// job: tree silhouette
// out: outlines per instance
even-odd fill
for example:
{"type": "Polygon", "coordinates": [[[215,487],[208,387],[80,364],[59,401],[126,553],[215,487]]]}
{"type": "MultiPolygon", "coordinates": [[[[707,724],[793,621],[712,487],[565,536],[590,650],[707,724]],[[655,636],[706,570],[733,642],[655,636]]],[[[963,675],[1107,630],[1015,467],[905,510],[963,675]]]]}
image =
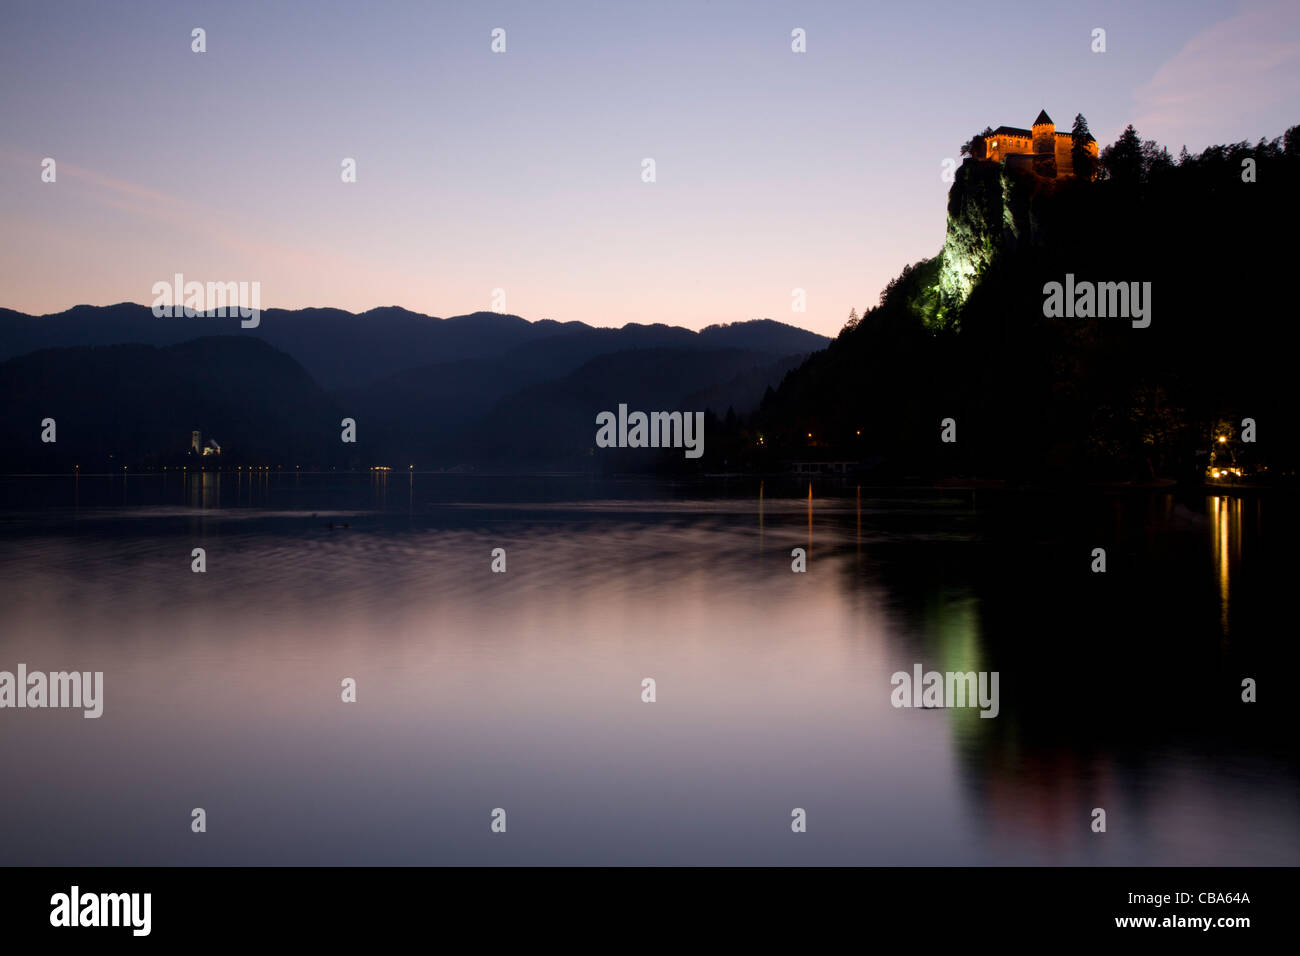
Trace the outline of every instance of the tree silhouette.
{"type": "Polygon", "coordinates": [[[1174,168],[1174,161],[1167,148],[1162,146],[1152,139],[1143,142],[1141,149],[1142,159],[1142,176],[1145,181],[1150,181],[1164,175],[1174,168]]]}
{"type": "Polygon", "coordinates": [[[1094,140],[1084,116],[1080,113],[1076,115],[1072,130],[1072,146],[1071,150],[1073,169],[1075,176],[1091,180],[1095,173],[1095,160],[1087,145],[1094,140]]]}
{"type": "Polygon", "coordinates": [[[961,146],[961,154],[980,160],[987,158],[987,139],[993,135],[993,129],[987,126],[983,132],[974,136],[961,146]]]}
{"type": "Polygon", "coordinates": [[[1289,128],[1285,133],[1283,139],[1284,144],[1283,149],[1284,155],[1289,158],[1294,159],[1300,157],[1300,125],[1289,128]]]}
{"type": "Polygon", "coordinates": [[[1109,179],[1124,185],[1135,185],[1141,183],[1143,176],[1143,158],[1142,143],[1133,125],[1129,124],[1116,142],[1104,150],[1101,155],[1101,162],[1109,179]]]}

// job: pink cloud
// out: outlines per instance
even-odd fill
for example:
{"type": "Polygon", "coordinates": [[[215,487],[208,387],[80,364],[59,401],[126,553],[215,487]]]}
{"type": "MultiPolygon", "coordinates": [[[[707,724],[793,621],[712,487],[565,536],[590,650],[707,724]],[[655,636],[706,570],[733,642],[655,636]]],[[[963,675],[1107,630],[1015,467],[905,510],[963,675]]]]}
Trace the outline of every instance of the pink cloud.
{"type": "Polygon", "coordinates": [[[1184,142],[1194,151],[1212,143],[1277,135],[1299,118],[1289,113],[1300,100],[1300,5],[1291,0],[1246,0],[1237,13],[1197,34],[1171,59],[1161,65],[1149,81],[1134,92],[1137,103],[1135,125],[1144,138],[1153,138],[1175,149],[1184,142]]]}

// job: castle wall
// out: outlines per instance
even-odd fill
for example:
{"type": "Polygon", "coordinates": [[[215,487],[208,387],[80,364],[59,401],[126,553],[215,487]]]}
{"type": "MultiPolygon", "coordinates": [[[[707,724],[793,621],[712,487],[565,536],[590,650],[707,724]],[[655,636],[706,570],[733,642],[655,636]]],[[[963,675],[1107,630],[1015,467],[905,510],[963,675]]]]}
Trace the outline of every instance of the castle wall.
{"type": "Polygon", "coordinates": [[[1055,144],[1056,164],[1059,176],[1073,175],[1072,145],[1072,139],[1067,136],[1057,136],[1055,144]]]}
{"type": "MultiPolygon", "coordinates": [[[[1073,175],[1073,139],[1070,134],[1058,133],[1055,146],[1057,171],[1060,176],[1073,175]]],[[[1097,144],[1094,140],[1088,144],[1088,151],[1094,158],[1098,156],[1097,144]]]]}
{"type": "MultiPolygon", "coordinates": [[[[1073,175],[1072,148],[1073,144],[1072,135],[1066,132],[1056,132],[1054,126],[1042,125],[1032,130],[1029,136],[999,134],[988,137],[986,144],[986,159],[1001,162],[1014,169],[1031,170],[1049,178],[1058,178],[1073,175]]],[[[1089,151],[1094,157],[1098,157],[1098,146],[1094,140],[1088,144],[1089,151]]]]}
{"type": "Polygon", "coordinates": [[[1036,154],[1049,155],[1055,153],[1055,127],[1048,125],[1033,127],[1033,150],[1036,154]]]}
{"type": "Polygon", "coordinates": [[[1023,172],[1031,172],[1033,169],[1033,154],[1026,150],[1025,152],[1011,154],[1005,157],[1005,163],[1008,169],[1023,172]]]}
{"type": "Polygon", "coordinates": [[[1032,149],[1031,137],[999,135],[995,137],[989,137],[987,155],[989,159],[1000,161],[1011,155],[1030,153],[1032,149]]]}

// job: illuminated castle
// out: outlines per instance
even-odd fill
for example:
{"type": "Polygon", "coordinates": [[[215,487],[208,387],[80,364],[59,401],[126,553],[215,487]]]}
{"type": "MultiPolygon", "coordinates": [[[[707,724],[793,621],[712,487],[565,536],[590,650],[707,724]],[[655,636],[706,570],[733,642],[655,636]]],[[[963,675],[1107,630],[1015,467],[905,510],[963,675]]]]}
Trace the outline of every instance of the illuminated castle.
{"type": "MultiPolygon", "coordinates": [[[[1043,109],[1030,129],[1001,126],[985,137],[985,158],[1004,163],[1009,168],[1030,171],[1047,178],[1056,179],[1074,175],[1072,158],[1073,138],[1070,132],[1057,132],[1053,121],[1043,109]]],[[[1097,142],[1090,137],[1085,147],[1095,159],[1098,155],[1097,142]]]]}

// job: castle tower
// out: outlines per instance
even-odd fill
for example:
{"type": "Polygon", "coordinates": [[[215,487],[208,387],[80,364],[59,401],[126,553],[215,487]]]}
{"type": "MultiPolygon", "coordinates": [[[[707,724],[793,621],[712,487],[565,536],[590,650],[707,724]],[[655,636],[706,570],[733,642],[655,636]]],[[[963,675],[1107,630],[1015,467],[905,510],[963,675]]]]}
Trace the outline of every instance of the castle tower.
{"type": "Polygon", "coordinates": [[[1044,110],[1041,110],[1032,127],[1033,152],[1038,153],[1055,153],[1055,124],[1044,110]]]}
{"type": "Polygon", "coordinates": [[[1044,109],[1040,111],[1031,128],[1035,171],[1049,178],[1056,178],[1056,140],[1055,125],[1044,109]]]}

